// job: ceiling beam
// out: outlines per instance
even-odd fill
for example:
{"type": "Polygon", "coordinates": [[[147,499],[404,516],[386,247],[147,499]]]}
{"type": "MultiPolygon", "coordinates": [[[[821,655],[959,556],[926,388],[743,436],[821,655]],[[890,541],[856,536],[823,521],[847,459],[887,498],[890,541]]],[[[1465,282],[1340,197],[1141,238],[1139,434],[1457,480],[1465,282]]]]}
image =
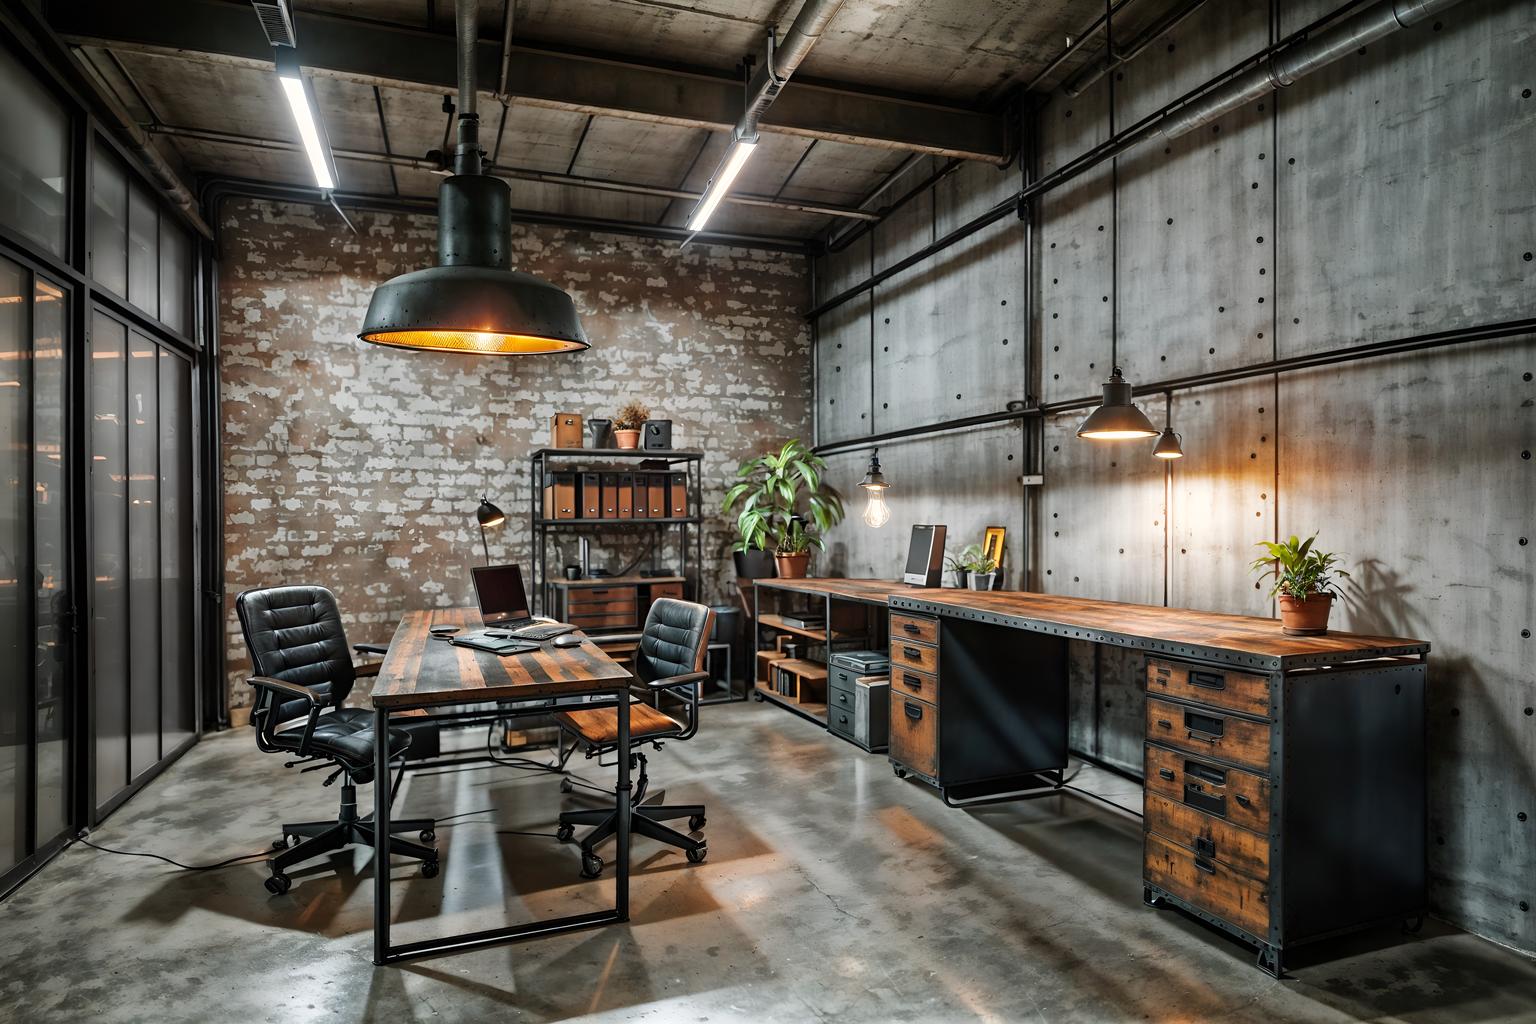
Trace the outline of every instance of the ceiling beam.
{"type": "MultiPolygon", "coordinates": [[[[746,90],[737,78],[712,72],[647,65],[617,58],[522,45],[513,45],[506,92],[519,102],[585,113],[615,116],[725,131],[741,116],[746,90]]],[[[1010,158],[1003,116],[832,84],[795,81],[790,82],[761,121],[765,131],[1003,164],[1010,158]]],[[[271,50],[249,4],[224,0],[159,0],[152,4],[125,3],[120,0],[75,0],[48,6],[52,28],[71,43],[270,68],[271,50]]],[[[367,84],[441,92],[456,85],[455,41],[452,35],[321,13],[298,11],[293,15],[302,63],[313,73],[367,84]]],[[[502,41],[479,41],[480,90],[489,94],[498,90],[502,41]]]]}

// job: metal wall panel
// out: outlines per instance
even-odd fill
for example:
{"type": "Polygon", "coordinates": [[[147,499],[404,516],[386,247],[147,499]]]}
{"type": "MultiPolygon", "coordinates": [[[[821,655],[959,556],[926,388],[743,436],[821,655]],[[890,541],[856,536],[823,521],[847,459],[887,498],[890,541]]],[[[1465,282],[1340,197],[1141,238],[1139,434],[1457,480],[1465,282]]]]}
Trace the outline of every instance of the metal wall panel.
{"type": "Polygon", "coordinates": [[[1536,948],[1536,916],[1521,909],[1519,901],[1531,901],[1536,857],[1529,820],[1536,786],[1536,696],[1530,669],[1536,624],[1535,547],[1536,471],[1527,455],[1536,447],[1536,386],[1523,377],[1532,367],[1533,336],[1285,375],[1280,382],[1280,410],[1288,432],[1280,452],[1281,532],[1305,536],[1319,530],[1319,546],[1341,553],[1351,574],[1344,604],[1333,611],[1337,628],[1426,638],[1434,645],[1429,658],[1430,899],[1436,911],[1481,933],[1526,950],[1536,948]]]}
{"type": "Polygon", "coordinates": [[[871,432],[871,358],[870,295],[864,293],[818,319],[816,374],[817,441],[824,444],[866,435],[871,432]]]}
{"type": "MultiPolygon", "coordinates": [[[[1135,59],[1123,67],[1123,79],[1115,83],[1117,127],[1128,126],[1264,48],[1269,41],[1269,3],[1208,2],[1172,30],[1153,41],[1135,59]]],[[[1118,18],[1115,33],[1117,49],[1123,46],[1118,18]]]]}
{"type": "MultiPolygon", "coordinates": [[[[884,221],[878,223],[872,233],[874,241],[874,271],[881,271],[932,242],[934,212],[933,191],[930,187],[891,212],[884,221]]],[[[923,157],[903,177],[904,182],[919,182],[933,172],[934,166],[932,157],[923,157]]],[[[900,183],[893,189],[897,196],[902,195],[903,187],[900,183]]]]}
{"type": "Polygon", "coordinates": [[[1525,258],[1536,246],[1536,102],[1526,95],[1534,85],[1532,4],[1469,0],[1430,21],[1405,29],[1290,86],[1279,100],[1279,352],[1287,356],[1457,327],[1527,317],[1536,312],[1536,264],[1525,258]]]}
{"type": "MultiPolygon", "coordinates": [[[[1274,376],[1174,393],[1170,423],[1184,438],[1185,457],[1168,465],[1170,480],[1169,606],[1264,616],[1275,614],[1267,583],[1258,587],[1245,566],[1258,554],[1257,541],[1273,539],[1276,498],[1277,407],[1274,376]]],[[[1163,422],[1163,403],[1155,400],[1143,405],[1156,423],[1163,422]]]]}
{"type": "MultiPolygon", "coordinates": [[[[1112,322],[1110,300],[1113,279],[1111,266],[1113,211],[1111,165],[1104,164],[1041,198],[1038,205],[1036,306],[1034,316],[1040,347],[1042,401],[1049,403],[1094,394],[1110,370],[1112,322]]],[[[1082,96],[1070,101],[1057,95],[1040,111],[1041,169],[1045,174],[1108,136],[1108,87],[1103,79],[1082,96]]]]}
{"type": "Polygon", "coordinates": [[[878,449],[883,471],[891,486],[887,494],[892,519],[878,530],[863,524],[864,493],[856,486],[868,467],[869,449],[828,455],[827,480],[844,495],[849,519],[831,533],[826,552],[815,560],[817,574],[888,578],[900,577],[913,523],[941,523],[947,526],[947,553],[954,556],[968,543],[981,543],[986,526],[1004,526],[1007,530],[1005,567],[1010,571],[1005,583],[1013,586],[1022,520],[1022,488],[1019,477],[1023,463],[1023,437],[1021,425],[1015,422],[884,443],[878,449]]]}

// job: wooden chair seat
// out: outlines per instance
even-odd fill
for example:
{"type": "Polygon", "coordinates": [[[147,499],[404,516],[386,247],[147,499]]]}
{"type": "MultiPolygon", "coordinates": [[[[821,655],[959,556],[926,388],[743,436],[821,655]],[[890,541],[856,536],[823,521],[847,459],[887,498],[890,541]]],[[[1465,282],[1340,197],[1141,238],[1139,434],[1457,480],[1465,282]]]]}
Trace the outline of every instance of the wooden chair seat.
{"type": "MultiPolygon", "coordinates": [[[[586,710],[556,712],[555,717],[560,724],[589,744],[600,746],[616,744],[618,739],[618,719],[616,706],[586,710]]],[[[678,734],[684,730],[684,726],[669,716],[646,704],[632,703],[630,707],[630,733],[632,741],[664,734],[678,734]]]]}

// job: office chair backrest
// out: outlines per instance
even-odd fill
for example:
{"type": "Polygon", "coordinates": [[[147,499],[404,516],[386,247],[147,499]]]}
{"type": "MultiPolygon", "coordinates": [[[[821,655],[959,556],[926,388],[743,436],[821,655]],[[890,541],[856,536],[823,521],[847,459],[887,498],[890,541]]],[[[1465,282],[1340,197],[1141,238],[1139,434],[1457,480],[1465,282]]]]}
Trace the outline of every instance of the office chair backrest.
{"type": "Polygon", "coordinates": [[[709,607],[689,602],[663,598],[651,603],[635,660],[636,674],[644,683],[703,670],[708,641],[715,613],[709,607]]]}
{"type": "MultiPolygon", "coordinates": [[[[319,690],[332,708],[341,706],[355,685],[354,668],[335,597],[328,589],[317,586],[294,586],[245,591],[237,597],[236,608],[255,675],[267,676],[319,690]]],[[[304,701],[293,701],[279,706],[274,725],[303,714],[304,701]]]]}

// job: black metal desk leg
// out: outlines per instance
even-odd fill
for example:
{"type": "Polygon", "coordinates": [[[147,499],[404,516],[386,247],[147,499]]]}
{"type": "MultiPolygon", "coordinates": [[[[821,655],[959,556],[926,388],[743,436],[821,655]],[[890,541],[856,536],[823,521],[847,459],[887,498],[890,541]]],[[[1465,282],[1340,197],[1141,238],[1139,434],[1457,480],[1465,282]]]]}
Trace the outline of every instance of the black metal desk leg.
{"type": "Polygon", "coordinates": [[[374,784],[375,808],[373,825],[374,829],[374,964],[383,965],[387,962],[391,910],[389,893],[390,861],[389,843],[390,831],[390,780],[388,730],[389,712],[387,708],[374,707],[375,760],[374,769],[374,784]]]}
{"type": "Polygon", "coordinates": [[[627,687],[618,693],[619,705],[617,718],[618,736],[618,767],[616,801],[618,815],[616,839],[618,861],[615,876],[615,910],[620,921],[627,921],[629,917],[629,906],[631,815],[630,764],[631,753],[630,730],[630,701],[627,687]]]}

